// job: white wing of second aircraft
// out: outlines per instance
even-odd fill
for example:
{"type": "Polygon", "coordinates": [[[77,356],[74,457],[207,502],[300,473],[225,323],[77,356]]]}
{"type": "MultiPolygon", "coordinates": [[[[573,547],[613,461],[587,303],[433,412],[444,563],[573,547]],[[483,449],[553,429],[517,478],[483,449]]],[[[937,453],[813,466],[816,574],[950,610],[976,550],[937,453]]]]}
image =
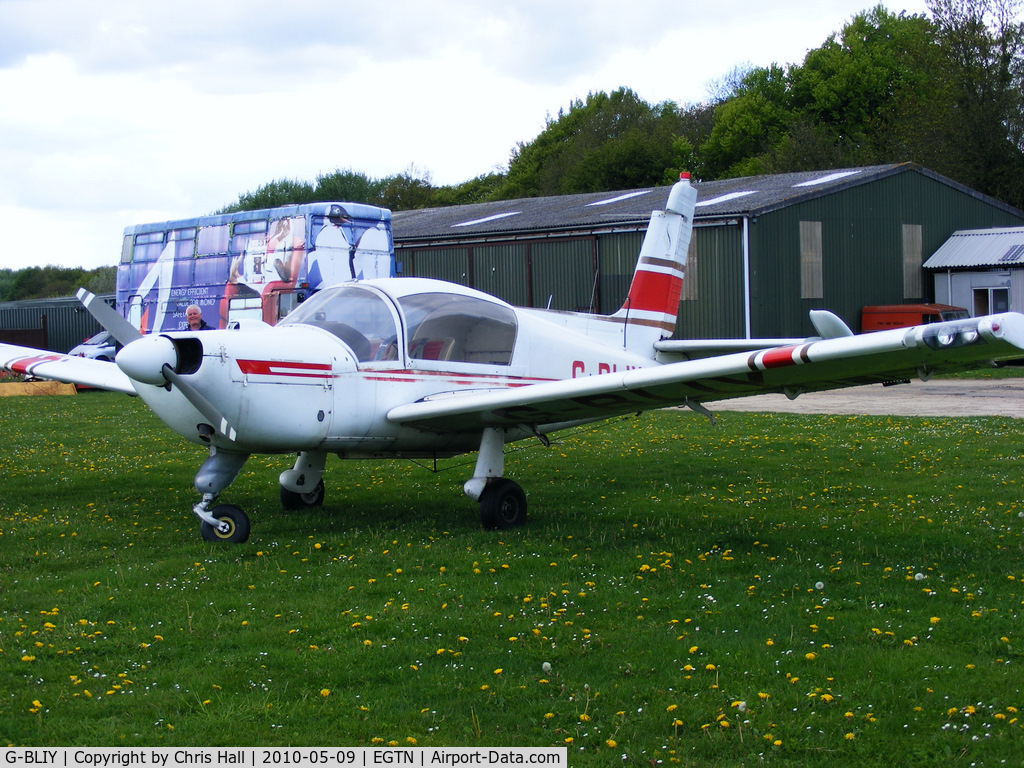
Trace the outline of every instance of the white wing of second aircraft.
{"type": "Polygon", "coordinates": [[[854,336],[846,336],[575,379],[547,382],[513,389],[447,393],[393,408],[388,414],[389,421],[440,433],[492,426],[540,426],[595,419],[676,405],[688,405],[701,409],[701,403],[772,392],[794,397],[804,392],[930,377],[932,373],[976,368],[992,360],[1024,357],[1024,314],[1004,314],[854,336]]]}
{"type": "Polygon", "coordinates": [[[13,345],[0,343],[0,368],[11,370],[21,374],[135,395],[136,391],[128,377],[112,362],[91,359],[13,345]]]}

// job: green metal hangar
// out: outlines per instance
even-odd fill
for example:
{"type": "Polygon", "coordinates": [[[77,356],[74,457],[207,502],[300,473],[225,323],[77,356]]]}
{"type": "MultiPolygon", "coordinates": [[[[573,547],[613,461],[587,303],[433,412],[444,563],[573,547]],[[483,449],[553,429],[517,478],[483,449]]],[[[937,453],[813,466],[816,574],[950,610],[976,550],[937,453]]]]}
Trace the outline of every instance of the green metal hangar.
{"type": "MultiPolygon", "coordinates": [[[[861,306],[936,300],[922,265],[956,230],[1024,226],[1023,212],[910,163],[826,171],[806,172],[695,183],[699,193],[676,334],[677,338],[747,338],[812,335],[807,311],[821,308],[833,310],[858,331],[861,306]]],[[[627,291],[651,211],[665,206],[668,187],[524,199],[393,213],[392,225],[400,275],[442,278],[492,293],[516,305],[608,313],[619,308],[627,291]]]]}

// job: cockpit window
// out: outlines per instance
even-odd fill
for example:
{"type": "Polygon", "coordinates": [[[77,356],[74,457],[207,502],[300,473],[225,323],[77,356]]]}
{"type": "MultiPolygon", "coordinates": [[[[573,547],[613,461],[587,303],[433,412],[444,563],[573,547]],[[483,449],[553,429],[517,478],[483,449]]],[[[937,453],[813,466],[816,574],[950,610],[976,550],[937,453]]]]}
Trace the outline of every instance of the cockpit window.
{"type": "Polygon", "coordinates": [[[398,300],[406,319],[409,356],[415,359],[498,365],[510,365],[517,329],[515,313],[509,308],[475,297],[443,293],[409,295],[398,300]]]}
{"type": "Polygon", "coordinates": [[[324,290],[314,295],[287,315],[279,324],[303,324],[317,326],[334,334],[351,348],[360,362],[398,359],[398,332],[394,317],[388,305],[380,296],[363,288],[352,286],[341,286],[324,290]]]}

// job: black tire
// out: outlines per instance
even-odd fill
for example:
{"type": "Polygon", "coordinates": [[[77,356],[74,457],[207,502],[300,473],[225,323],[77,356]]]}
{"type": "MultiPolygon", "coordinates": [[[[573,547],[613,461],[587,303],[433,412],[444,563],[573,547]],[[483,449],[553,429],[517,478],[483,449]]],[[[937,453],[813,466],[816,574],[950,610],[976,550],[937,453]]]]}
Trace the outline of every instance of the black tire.
{"type": "Polygon", "coordinates": [[[297,493],[289,490],[282,486],[280,488],[280,498],[283,508],[287,510],[299,510],[322,506],[325,494],[325,486],[322,478],[315,488],[308,492],[304,493],[297,493]]]}
{"type": "Polygon", "coordinates": [[[527,514],[527,503],[525,493],[519,485],[511,480],[503,478],[491,482],[485,489],[480,499],[480,514],[483,527],[488,530],[502,530],[525,525],[527,514]]]}
{"type": "Polygon", "coordinates": [[[201,534],[204,540],[211,542],[243,543],[248,540],[251,529],[249,518],[244,511],[233,505],[224,504],[213,508],[210,512],[211,516],[227,524],[227,529],[222,532],[218,528],[205,521],[201,522],[201,534]]]}

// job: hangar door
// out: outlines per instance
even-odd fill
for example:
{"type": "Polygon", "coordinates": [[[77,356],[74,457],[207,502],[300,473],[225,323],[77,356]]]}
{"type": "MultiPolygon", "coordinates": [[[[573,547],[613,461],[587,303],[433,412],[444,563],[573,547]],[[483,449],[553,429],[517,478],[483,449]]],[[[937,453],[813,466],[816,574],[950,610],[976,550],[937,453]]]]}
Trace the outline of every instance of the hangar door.
{"type": "Polygon", "coordinates": [[[595,241],[591,238],[582,239],[531,243],[530,252],[532,306],[560,310],[591,312],[596,304],[594,258],[595,241]]]}

